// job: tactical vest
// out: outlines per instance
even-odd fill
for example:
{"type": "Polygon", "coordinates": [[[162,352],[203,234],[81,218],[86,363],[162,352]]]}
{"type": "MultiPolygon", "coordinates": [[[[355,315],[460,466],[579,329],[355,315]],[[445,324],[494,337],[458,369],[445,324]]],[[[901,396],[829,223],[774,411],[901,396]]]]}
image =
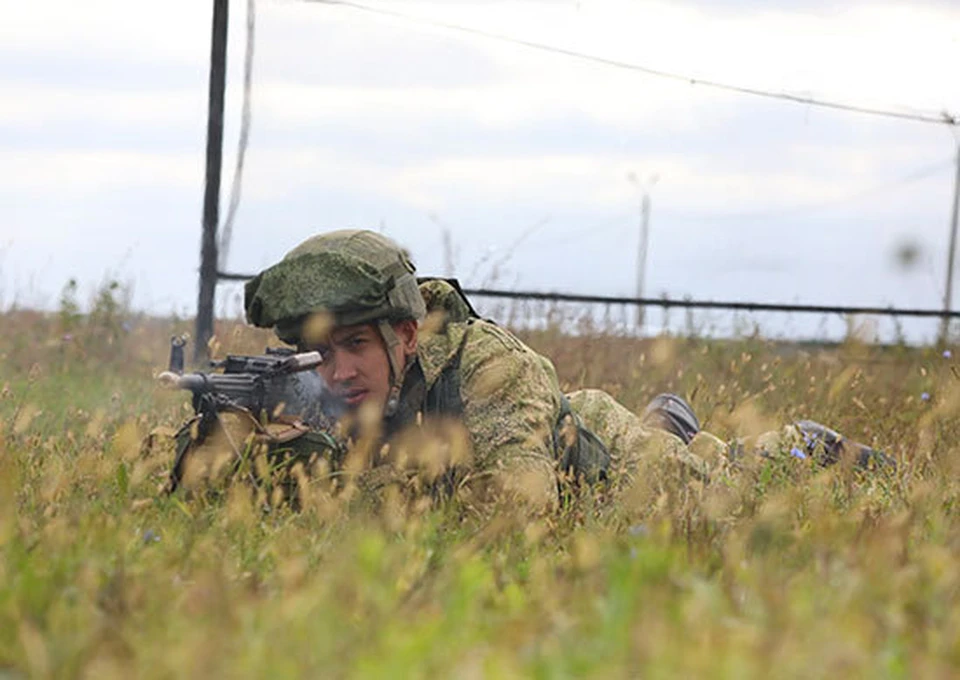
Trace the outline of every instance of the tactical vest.
{"type": "MultiPolygon", "coordinates": [[[[434,384],[427,389],[422,367],[416,361],[410,368],[401,392],[400,405],[395,415],[385,422],[384,433],[388,438],[416,420],[418,413],[424,416],[447,416],[458,418],[463,417],[463,405],[461,393],[460,367],[462,346],[452,360],[442,371],[434,384]]],[[[554,455],[560,471],[574,480],[582,480],[589,484],[607,481],[610,464],[610,454],[603,442],[585,426],[578,414],[573,411],[567,398],[561,392],[560,397],[561,408],[552,432],[554,455]]],[[[428,312],[442,311],[454,317],[450,320],[470,324],[481,318],[472,306],[455,279],[422,278],[417,280],[421,285],[433,281],[443,281],[451,286],[456,298],[436,302],[428,307],[428,312]]]]}

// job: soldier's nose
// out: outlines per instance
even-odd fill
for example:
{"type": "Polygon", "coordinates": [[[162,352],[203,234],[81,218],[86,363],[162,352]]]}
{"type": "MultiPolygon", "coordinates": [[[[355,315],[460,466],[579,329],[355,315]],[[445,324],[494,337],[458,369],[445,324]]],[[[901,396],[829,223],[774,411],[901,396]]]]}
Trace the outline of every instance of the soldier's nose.
{"type": "Polygon", "coordinates": [[[346,358],[335,362],[333,374],[333,381],[340,383],[347,382],[355,378],[357,374],[355,363],[346,358]]]}

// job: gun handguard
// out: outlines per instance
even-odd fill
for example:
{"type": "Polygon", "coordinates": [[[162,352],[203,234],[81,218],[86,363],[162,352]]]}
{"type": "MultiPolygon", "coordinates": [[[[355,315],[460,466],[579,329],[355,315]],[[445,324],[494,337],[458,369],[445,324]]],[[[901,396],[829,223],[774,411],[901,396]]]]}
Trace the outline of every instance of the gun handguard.
{"type": "Polygon", "coordinates": [[[252,384],[253,380],[292,374],[316,368],[323,362],[319,352],[313,351],[291,355],[278,362],[271,355],[261,356],[244,356],[232,355],[216,366],[224,369],[224,373],[197,373],[181,374],[172,370],[162,372],[156,377],[164,387],[188,390],[196,394],[223,391],[232,391],[231,388],[243,390],[252,384]]]}
{"type": "Polygon", "coordinates": [[[258,417],[265,412],[269,419],[280,415],[300,419],[310,427],[328,429],[343,412],[342,400],[335,396],[315,369],[322,363],[322,355],[316,351],[297,353],[284,349],[267,349],[263,356],[230,355],[222,361],[213,363],[212,367],[221,371],[181,374],[176,370],[182,366],[183,338],[173,338],[171,345],[170,369],[159,374],[157,379],[163,387],[188,390],[193,394],[193,406],[196,413],[201,415],[234,408],[244,409],[258,417]]]}

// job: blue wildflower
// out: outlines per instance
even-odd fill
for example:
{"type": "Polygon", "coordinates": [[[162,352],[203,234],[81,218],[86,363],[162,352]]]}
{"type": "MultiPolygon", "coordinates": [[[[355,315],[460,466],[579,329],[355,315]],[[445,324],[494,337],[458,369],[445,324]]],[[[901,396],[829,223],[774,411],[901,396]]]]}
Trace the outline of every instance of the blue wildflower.
{"type": "Polygon", "coordinates": [[[921,401],[925,402],[930,400],[931,396],[928,392],[922,392],[920,396],[921,401]]]}
{"type": "Polygon", "coordinates": [[[790,452],[790,455],[794,457],[802,460],[807,458],[807,454],[798,447],[793,447],[790,452]]]}
{"type": "Polygon", "coordinates": [[[161,540],[160,535],[151,529],[147,529],[143,534],[143,543],[148,544],[154,542],[158,542],[161,540]]]}
{"type": "Polygon", "coordinates": [[[948,359],[952,358],[952,354],[951,350],[947,349],[948,350],[944,350],[942,356],[947,359],[948,359]]]}

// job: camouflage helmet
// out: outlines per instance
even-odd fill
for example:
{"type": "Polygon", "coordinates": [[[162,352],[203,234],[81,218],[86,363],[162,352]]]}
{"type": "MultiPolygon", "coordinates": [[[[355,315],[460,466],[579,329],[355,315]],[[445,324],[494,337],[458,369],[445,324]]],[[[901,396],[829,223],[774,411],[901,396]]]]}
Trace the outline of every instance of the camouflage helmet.
{"type": "Polygon", "coordinates": [[[278,263],[262,272],[245,285],[245,309],[248,322],[259,327],[273,327],[281,340],[296,344],[303,322],[311,313],[331,313],[337,326],[409,319],[422,321],[427,311],[414,274],[415,269],[406,252],[392,240],[375,232],[363,230],[341,230],[315,236],[298,245],[278,263]]]}

